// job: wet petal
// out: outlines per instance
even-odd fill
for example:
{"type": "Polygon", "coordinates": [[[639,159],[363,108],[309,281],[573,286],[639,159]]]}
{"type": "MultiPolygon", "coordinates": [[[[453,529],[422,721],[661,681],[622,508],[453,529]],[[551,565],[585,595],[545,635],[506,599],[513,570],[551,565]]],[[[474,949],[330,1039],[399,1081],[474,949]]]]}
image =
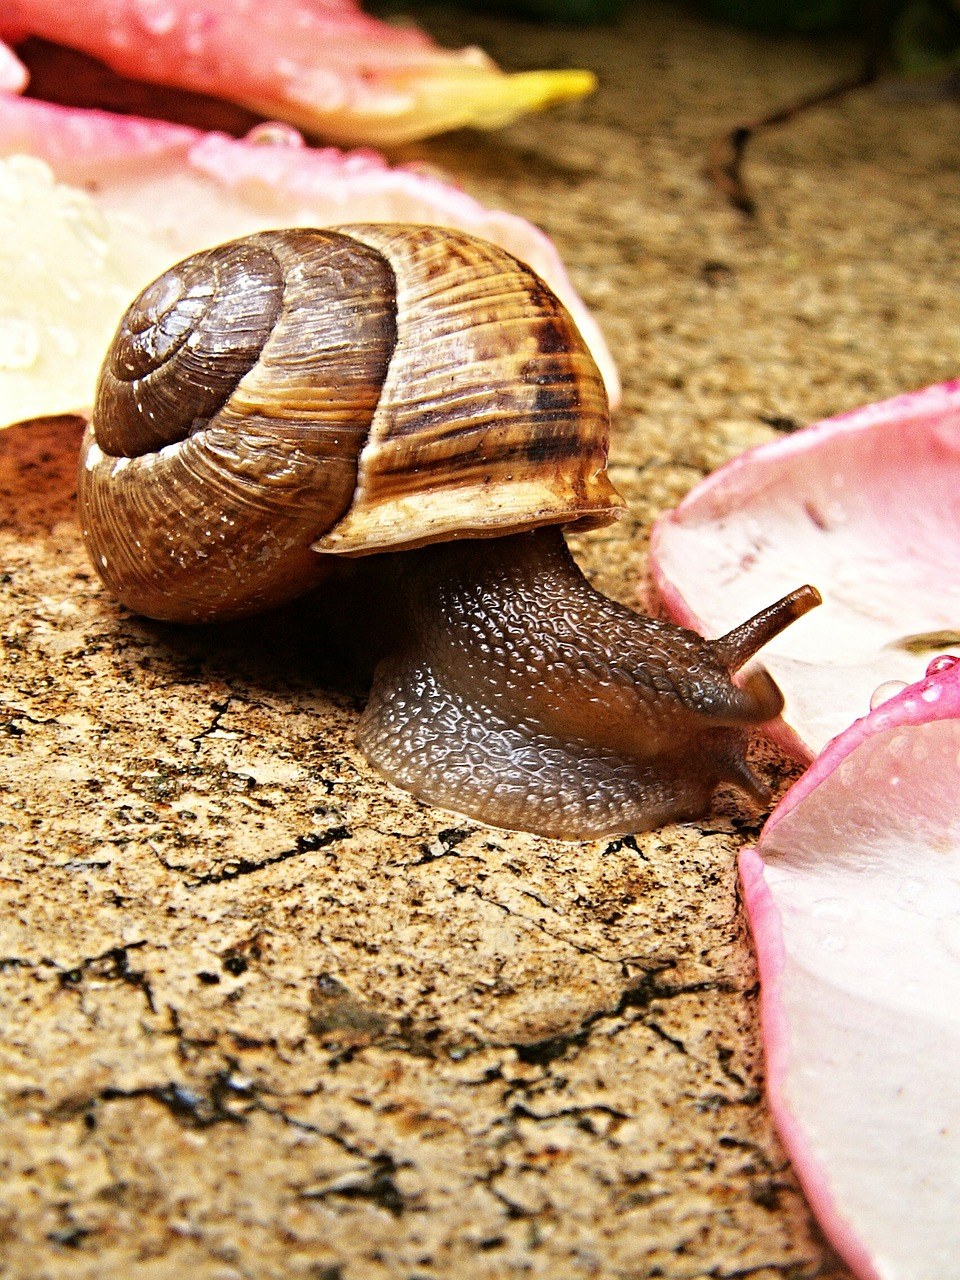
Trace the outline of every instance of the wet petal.
{"type": "Polygon", "coordinates": [[[413,26],[387,23],[364,14],[352,0],[259,0],[255,5],[239,0],[89,0],[81,7],[58,0],[17,0],[0,19],[0,35],[34,34],[94,56],[122,75],[215,95],[287,121],[338,144],[394,145],[460,126],[497,127],[526,112],[583,96],[592,91],[596,80],[590,71],[544,70],[505,74],[478,48],[446,50],[413,26]]]}
{"type": "Polygon", "coordinates": [[[758,847],[741,856],[741,877],[761,972],[763,1033],[771,1107],[811,1205],[830,1239],[858,1275],[873,1280],[922,1280],[955,1274],[960,1250],[960,912],[960,662],[943,656],[933,662],[930,676],[895,695],[836,739],[785,797],[764,828],[758,847]]]}
{"type": "MultiPolygon", "coordinates": [[[[20,371],[30,387],[17,396],[1,397],[3,424],[27,417],[82,409],[89,404],[97,367],[125,303],[142,286],[176,260],[199,249],[261,228],[297,225],[330,225],[355,221],[413,221],[455,226],[496,242],[530,264],[565,302],[598,361],[614,401],[619,393],[616,372],[596,325],[575,293],[552,242],[527,221],[502,211],[487,209],[455,187],[409,168],[390,167],[377,153],[312,148],[288,125],[261,125],[244,140],[106,112],[67,108],[0,94],[0,155],[25,152],[45,160],[58,180],[87,192],[88,217],[103,220],[126,245],[133,238],[136,251],[107,254],[104,299],[110,307],[95,307],[83,327],[81,350],[98,352],[95,363],[66,356],[60,376],[51,379],[44,363],[28,362],[34,373],[20,371]]],[[[54,298],[62,270],[48,240],[35,234],[46,213],[33,220],[9,210],[4,262],[17,262],[23,286],[0,288],[0,312],[12,320],[22,317],[22,299],[34,291],[39,297],[54,298]]],[[[9,341],[7,363],[22,346],[23,334],[9,341]]],[[[93,276],[81,286],[87,294],[98,289],[93,276]]],[[[73,322],[65,315],[60,328],[75,329],[81,309],[73,322]]],[[[76,270],[93,269],[93,261],[81,260],[76,270]]],[[[47,212],[56,220],[59,204],[47,212]]]]}
{"type": "Polygon", "coordinates": [[[673,616],[710,634],[721,633],[763,601],[807,580],[821,591],[825,605],[765,649],[764,662],[786,695],[785,721],[773,735],[802,759],[810,759],[836,734],[868,710],[878,685],[918,680],[934,653],[960,651],[960,575],[956,571],[955,549],[960,539],[960,383],[949,383],[860,409],[737,457],[698,486],[677,509],[659,521],[652,539],[653,570],[658,589],[673,616]]]}
{"type": "Polygon", "coordinates": [[[93,383],[107,343],[133,292],[151,278],[156,258],[149,245],[121,218],[106,216],[84,192],[56,184],[48,167],[34,157],[16,156],[0,163],[0,426],[35,417],[76,411],[91,402],[93,383]]]}

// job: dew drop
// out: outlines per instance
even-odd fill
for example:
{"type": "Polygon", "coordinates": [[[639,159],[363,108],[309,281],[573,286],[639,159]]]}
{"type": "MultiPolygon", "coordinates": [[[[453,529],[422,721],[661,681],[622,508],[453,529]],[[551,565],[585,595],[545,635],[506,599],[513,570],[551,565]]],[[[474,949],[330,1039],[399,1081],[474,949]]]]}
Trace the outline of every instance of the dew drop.
{"type": "Polygon", "coordinates": [[[176,7],[162,0],[158,3],[154,0],[136,0],[134,7],[137,19],[145,32],[149,35],[156,37],[161,37],[170,33],[176,25],[177,19],[176,7]]]}
{"type": "Polygon", "coordinates": [[[246,135],[244,141],[256,145],[275,146],[296,149],[304,148],[306,144],[303,135],[293,126],[277,121],[268,121],[253,127],[246,135]]]}
{"type": "Polygon", "coordinates": [[[840,897],[824,897],[815,901],[811,908],[811,913],[815,918],[837,925],[849,923],[853,917],[854,911],[850,903],[840,897]]]}
{"type": "Polygon", "coordinates": [[[838,954],[844,950],[846,946],[846,940],[842,935],[835,933],[826,933],[821,936],[820,941],[821,946],[824,951],[831,954],[838,954]]]}
{"type": "Polygon", "coordinates": [[[859,765],[852,755],[848,755],[841,762],[836,772],[835,776],[837,780],[842,786],[847,787],[857,784],[860,776],[860,770],[859,765]]]}
{"type": "Polygon", "coordinates": [[[870,709],[874,710],[903,691],[907,686],[906,682],[898,680],[889,680],[880,684],[871,695],[869,703],[870,709]]]}
{"type": "Polygon", "coordinates": [[[960,663],[960,657],[948,654],[943,654],[934,658],[928,665],[926,669],[926,676],[932,676],[941,673],[952,668],[960,663]]]}

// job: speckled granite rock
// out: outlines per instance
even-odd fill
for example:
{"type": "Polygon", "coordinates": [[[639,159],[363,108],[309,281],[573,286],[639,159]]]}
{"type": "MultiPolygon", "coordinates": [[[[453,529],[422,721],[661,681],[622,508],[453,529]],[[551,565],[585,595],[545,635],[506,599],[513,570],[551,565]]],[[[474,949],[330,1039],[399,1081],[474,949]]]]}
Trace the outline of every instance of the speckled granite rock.
{"type": "MultiPolygon", "coordinates": [[[[374,778],[350,742],[359,700],[332,680],[307,606],[252,623],[198,632],[128,617],[101,590],[80,551],[72,502],[77,423],[62,421],[0,435],[0,727],[2,1110],[0,1114],[0,1276],[26,1280],[359,1280],[363,1278],[788,1277],[845,1277],[813,1226],[762,1103],[755,974],[735,887],[734,856],[759,819],[726,796],[710,820],[621,841],[568,845],[492,831],[415,803],[374,778]]],[[[707,470],[779,428],[956,374],[960,347],[956,107],[866,92],[758,140],[749,161],[761,217],[751,224],[724,206],[700,176],[708,137],[719,127],[836,76],[856,59],[853,49],[747,38],[653,4],[613,29],[578,33],[428,11],[424,18],[441,37],[478,39],[509,65],[573,63],[595,66],[603,83],[596,99],[491,137],[455,136],[404,153],[453,172],[475,193],[535,218],[554,236],[619,355],[627,389],[613,444],[613,474],[633,505],[628,520],[577,542],[582,562],[607,591],[631,601],[644,574],[645,530],[707,470]]],[[[789,764],[769,754],[760,767],[785,785],[789,764]]]]}

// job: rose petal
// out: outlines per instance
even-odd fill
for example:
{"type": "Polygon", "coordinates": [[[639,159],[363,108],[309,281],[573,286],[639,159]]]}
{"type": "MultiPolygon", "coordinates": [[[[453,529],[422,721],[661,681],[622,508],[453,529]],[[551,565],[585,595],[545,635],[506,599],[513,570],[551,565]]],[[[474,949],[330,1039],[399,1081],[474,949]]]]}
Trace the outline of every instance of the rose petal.
{"type": "MultiPolygon", "coordinates": [[[[61,107],[0,94],[0,155],[25,152],[45,159],[58,179],[88,190],[96,211],[117,233],[140,238],[136,271],[124,266],[118,278],[131,284],[125,299],[176,260],[203,247],[267,227],[338,224],[359,221],[408,221],[450,225],[492,240],[531,265],[564,301],[597,359],[614,403],[620,394],[615,367],[594,320],[576,294],[552,243],[530,223],[506,212],[487,209],[461,191],[437,179],[408,168],[393,168],[373,152],[348,153],[306,146],[297,131],[285,125],[261,125],[244,140],[106,112],[61,107]]],[[[91,369],[64,369],[62,378],[39,380],[24,398],[0,398],[0,417],[5,425],[26,415],[81,410],[90,403],[99,357],[91,369]]],[[[31,264],[39,293],[47,295],[60,270],[59,260],[34,233],[29,220],[13,219],[4,257],[31,264]]],[[[112,311],[105,329],[92,320],[84,326],[84,350],[96,339],[101,356],[124,307],[112,311]]],[[[0,287],[0,313],[17,318],[10,290],[0,287]]]]}
{"type": "Polygon", "coordinates": [[[498,127],[526,112],[583,96],[593,90],[596,78],[589,71],[550,70],[505,74],[478,47],[446,51],[413,26],[387,23],[364,14],[352,0],[259,0],[255,5],[229,0],[86,0],[82,7],[57,0],[14,0],[0,17],[0,36],[16,38],[29,33],[91,54],[122,75],[219,96],[341,144],[393,145],[461,126],[498,127]]]}
{"type": "Polygon", "coordinates": [[[75,411],[90,403],[95,378],[111,335],[132,294],[154,275],[160,246],[132,229],[121,218],[108,216],[82,191],[56,184],[48,167],[34,157],[17,156],[0,161],[0,427],[31,418],[75,411]]]}
{"type": "Polygon", "coordinates": [[[945,658],[932,664],[931,675],[889,700],[837,738],[785,797],[764,828],[758,847],[741,854],[741,878],[762,977],[762,1017],[770,1104],[811,1205],[832,1242],[859,1276],[873,1280],[925,1280],[956,1275],[960,1249],[960,710],[960,661],[945,658]]]}
{"type": "Polygon", "coordinates": [[[824,605],[765,649],[764,663],[786,694],[785,720],[771,734],[801,758],[809,759],[869,706],[872,693],[885,681],[916,681],[934,651],[957,651],[960,644],[960,579],[954,553],[960,539],[960,383],[949,383],[880,403],[828,420],[788,438],[747,452],[710,476],[654,528],[651,554],[655,583],[671,615],[708,633],[720,633],[765,602],[808,580],[822,592],[824,605]]]}

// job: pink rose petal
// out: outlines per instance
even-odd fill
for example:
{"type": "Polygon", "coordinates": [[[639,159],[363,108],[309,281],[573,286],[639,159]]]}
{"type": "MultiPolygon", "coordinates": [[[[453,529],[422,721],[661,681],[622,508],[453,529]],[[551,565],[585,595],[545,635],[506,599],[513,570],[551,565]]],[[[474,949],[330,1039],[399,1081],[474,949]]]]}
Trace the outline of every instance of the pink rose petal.
{"type": "Polygon", "coordinates": [[[124,76],[220,96],[342,144],[392,145],[464,125],[496,127],[529,110],[584,96],[595,86],[591,72],[559,69],[505,74],[478,47],[447,51],[411,25],[389,24],[364,14],[352,0],[146,0],[86,0],[81,6],[57,0],[7,0],[0,15],[0,36],[12,40],[29,33],[90,54],[124,76]]]}
{"type": "Polygon", "coordinates": [[[884,703],[833,741],[779,805],[764,828],[758,847],[741,854],[741,878],[762,977],[762,1017],[770,1102],[780,1131],[819,1221],[839,1252],[863,1280],[942,1280],[957,1275],[960,1258],[960,661],[945,657],[932,662],[930,675],[884,703]]]}
{"type": "Polygon", "coordinates": [[[24,152],[47,161],[58,180],[86,189],[104,214],[144,228],[144,256],[155,276],[178,259],[201,248],[266,227],[340,224],[359,221],[425,222],[456,227],[498,243],[532,266],[564,301],[596,357],[613,402],[619,398],[619,383],[612,359],[595,322],[575,292],[554,246],[542,232],[518,216],[485,207],[457,188],[411,168],[392,167],[376,153],[310,148],[289,125],[260,125],[244,140],[181,126],[93,110],[68,108],[0,93],[0,156],[24,152]]]}
{"type": "Polygon", "coordinates": [[[960,383],[948,383],[829,419],[783,440],[747,452],[710,476],[654,528],[651,555],[655,584],[673,617],[715,635],[799,583],[809,581],[824,595],[824,606],[784,633],[764,651],[764,662],[787,697],[784,721],[771,734],[802,759],[809,759],[868,707],[875,688],[888,681],[912,682],[920,676],[933,651],[960,650],[960,580],[955,551],[960,542],[960,383]]]}

